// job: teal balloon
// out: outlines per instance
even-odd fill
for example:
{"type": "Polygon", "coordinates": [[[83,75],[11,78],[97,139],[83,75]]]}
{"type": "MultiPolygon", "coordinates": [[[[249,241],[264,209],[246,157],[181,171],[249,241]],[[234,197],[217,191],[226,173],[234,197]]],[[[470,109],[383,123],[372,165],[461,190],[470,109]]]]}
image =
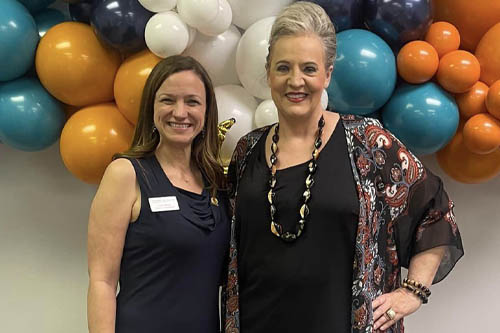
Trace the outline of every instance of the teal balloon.
{"type": "Polygon", "coordinates": [[[21,3],[28,9],[30,13],[34,14],[46,8],[50,5],[56,1],[54,0],[17,0],[21,3]]]}
{"type": "Polygon", "coordinates": [[[15,0],[0,0],[0,81],[8,81],[19,77],[26,73],[34,63],[35,52],[39,38],[38,31],[34,19],[25,7],[20,3],[15,0]]]}
{"type": "Polygon", "coordinates": [[[40,38],[44,36],[49,29],[58,24],[67,21],[67,20],[64,14],[56,9],[49,8],[44,10],[36,14],[34,18],[37,25],[38,31],[40,38]]]}
{"type": "Polygon", "coordinates": [[[0,140],[5,144],[24,151],[37,151],[42,150],[50,146],[57,141],[59,137],[65,122],[65,115],[61,104],[48,93],[37,79],[33,78],[21,78],[5,83],[0,83],[0,140]]]}
{"type": "Polygon", "coordinates": [[[337,55],[335,60],[333,73],[328,89],[329,107],[340,113],[348,114],[367,115],[381,108],[389,99],[393,92],[396,83],[397,75],[395,56],[386,42],[372,32],[358,29],[341,31],[337,36],[337,55]]]}
{"type": "Polygon", "coordinates": [[[412,152],[420,155],[431,154],[436,152],[445,146],[453,137],[456,132],[459,122],[459,113],[458,108],[453,97],[433,82],[428,82],[420,85],[413,85],[405,84],[401,87],[397,88],[389,102],[385,105],[382,111],[382,115],[384,126],[388,129],[406,145],[412,152]]]}

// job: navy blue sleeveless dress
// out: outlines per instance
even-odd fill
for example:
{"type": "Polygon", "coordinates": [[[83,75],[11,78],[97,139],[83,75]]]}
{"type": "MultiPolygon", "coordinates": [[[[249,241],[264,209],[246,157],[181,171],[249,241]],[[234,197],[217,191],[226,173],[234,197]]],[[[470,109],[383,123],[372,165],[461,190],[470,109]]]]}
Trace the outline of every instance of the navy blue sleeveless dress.
{"type": "Polygon", "coordinates": [[[200,195],[174,187],[167,177],[154,155],[149,157],[138,159],[130,159],[134,167],[141,194],[141,208],[138,220],[128,226],[120,269],[120,290],[117,297],[116,320],[116,333],[176,333],[180,332],[207,333],[219,332],[219,287],[229,242],[229,224],[227,200],[219,193],[217,206],[211,203],[207,189],[200,195]],[[179,209],[153,213],[148,198],[171,197],[176,197],[179,209]]]}

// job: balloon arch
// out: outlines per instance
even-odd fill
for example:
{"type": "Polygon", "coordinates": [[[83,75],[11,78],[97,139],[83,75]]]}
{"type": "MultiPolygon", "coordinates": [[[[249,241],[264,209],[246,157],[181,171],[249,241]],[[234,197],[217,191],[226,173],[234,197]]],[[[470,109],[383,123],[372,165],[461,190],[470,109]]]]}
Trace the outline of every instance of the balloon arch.
{"type": "MultiPolygon", "coordinates": [[[[98,183],[113,154],[125,150],[130,143],[137,118],[142,89],[153,67],[163,58],[176,54],[190,55],[199,61],[208,71],[214,81],[220,120],[234,118],[238,121],[228,133],[222,149],[222,158],[226,163],[239,137],[251,130],[277,121],[277,112],[267,85],[265,66],[270,29],[277,14],[294,0],[55,0],[1,0],[0,5],[0,142],[24,151],[35,151],[47,148],[59,139],[61,156],[67,168],[77,177],[86,183],[98,183]]],[[[332,80],[321,103],[339,112],[377,117],[416,154],[437,154],[438,163],[446,173],[458,181],[466,183],[484,182],[500,174],[500,10],[500,2],[488,0],[310,0],[323,7],[333,21],[337,31],[337,53],[332,80]]]]}

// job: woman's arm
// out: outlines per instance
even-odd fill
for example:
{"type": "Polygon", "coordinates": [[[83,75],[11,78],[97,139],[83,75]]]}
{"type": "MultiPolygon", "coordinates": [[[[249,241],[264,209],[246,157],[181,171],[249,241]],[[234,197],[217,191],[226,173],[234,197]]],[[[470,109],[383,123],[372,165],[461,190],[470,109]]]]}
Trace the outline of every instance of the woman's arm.
{"type": "Polygon", "coordinates": [[[417,254],[411,258],[409,267],[408,272],[408,279],[412,279],[421,283],[427,287],[430,287],[432,283],[438,268],[444,255],[446,247],[440,246],[442,247],[435,247],[417,254]]]}
{"type": "MultiPolygon", "coordinates": [[[[376,298],[372,304],[374,311],[374,330],[379,329],[383,331],[390,327],[397,321],[415,312],[421,306],[422,302],[420,298],[407,289],[400,288],[390,293],[384,294],[376,298]],[[387,320],[385,313],[390,309],[394,310],[396,315],[393,320],[387,320]]],[[[428,288],[432,283],[445,252],[446,247],[441,246],[429,249],[417,254],[411,258],[408,273],[408,278],[421,283],[428,288]]]]}
{"type": "Polygon", "coordinates": [[[115,333],[116,300],[116,289],[119,277],[120,265],[126,232],[131,219],[132,207],[137,199],[135,171],[130,161],[123,159],[117,159],[110,164],[106,170],[92,204],[90,212],[88,230],[88,257],[89,283],[87,308],[89,333],[115,333]]]}

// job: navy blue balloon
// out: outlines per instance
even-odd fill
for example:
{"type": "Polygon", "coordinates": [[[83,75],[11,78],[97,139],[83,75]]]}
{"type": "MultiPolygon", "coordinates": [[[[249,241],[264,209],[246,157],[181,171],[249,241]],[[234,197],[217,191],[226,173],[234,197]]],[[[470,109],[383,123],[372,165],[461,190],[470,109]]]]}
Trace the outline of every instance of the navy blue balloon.
{"type": "Polygon", "coordinates": [[[65,122],[65,115],[61,105],[57,100],[48,93],[37,79],[24,77],[15,80],[0,84],[0,139],[3,143],[18,149],[26,151],[36,151],[44,149],[56,142],[59,137],[65,122]]]}
{"type": "Polygon", "coordinates": [[[405,44],[410,41],[422,39],[432,22],[432,0],[365,0],[363,9],[364,23],[368,29],[372,31],[381,37],[390,45],[393,50],[398,50],[405,44]]]}
{"type": "Polygon", "coordinates": [[[17,0],[21,3],[28,9],[31,14],[34,14],[46,8],[50,5],[56,1],[54,0],[17,0]]]}
{"type": "Polygon", "coordinates": [[[83,0],[83,1],[73,4],[69,4],[68,9],[69,7],[69,12],[70,16],[73,21],[85,23],[90,24],[90,19],[92,11],[92,8],[94,0],[83,0]]]}
{"type": "Polygon", "coordinates": [[[306,0],[308,1],[320,5],[326,12],[335,26],[336,33],[338,32],[349,29],[362,27],[363,21],[362,9],[363,5],[363,0],[306,0]]]}
{"type": "Polygon", "coordinates": [[[458,108],[453,97],[439,86],[432,82],[428,82],[420,85],[414,85],[404,84],[396,89],[393,95],[382,111],[383,125],[393,133],[413,152],[417,154],[431,154],[436,152],[445,146],[453,137],[457,129],[459,122],[459,113],[458,108]]]}
{"type": "Polygon", "coordinates": [[[35,21],[37,25],[38,31],[40,38],[44,36],[47,31],[54,26],[67,20],[65,16],[62,12],[52,8],[47,9],[43,10],[38,13],[34,16],[35,21]]]}
{"type": "Polygon", "coordinates": [[[97,0],[94,2],[91,19],[91,23],[98,37],[110,46],[124,53],[133,53],[144,49],[146,46],[144,35],[147,22],[154,14],[143,7],[138,0],[97,0]]]}

